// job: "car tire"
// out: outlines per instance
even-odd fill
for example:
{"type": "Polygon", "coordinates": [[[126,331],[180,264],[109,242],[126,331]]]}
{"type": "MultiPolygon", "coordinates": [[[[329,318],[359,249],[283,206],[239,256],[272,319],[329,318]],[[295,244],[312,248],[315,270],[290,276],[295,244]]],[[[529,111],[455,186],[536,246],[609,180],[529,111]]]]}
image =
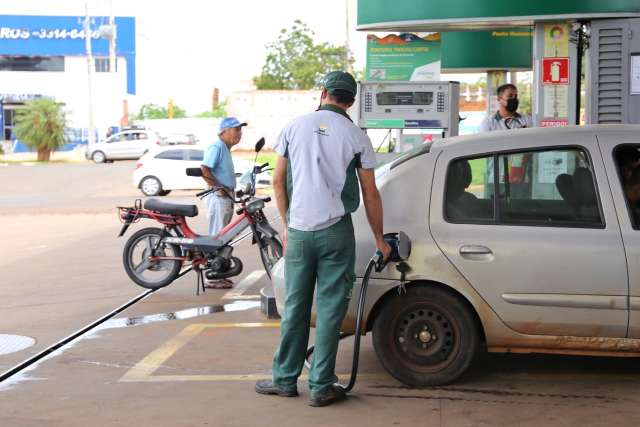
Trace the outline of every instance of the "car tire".
{"type": "Polygon", "coordinates": [[[171,192],[171,190],[164,190],[159,193],[160,196],[166,196],[170,194],[171,192]]]}
{"type": "Polygon", "coordinates": [[[407,294],[399,295],[394,292],[381,309],[373,324],[373,342],[376,353],[382,365],[396,379],[410,386],[438,386],[448,384],[459,378],[469,366],[478,350],[479,344],[479,333],[470,309],[454,294],[438,287],[425,285],[407,286],[407,294]]]}
{"type": "Polygon", "coordinates": [[[162,185],[159,179],[153,176],[145,176],[141,181],[139,187],[142,192],[145,196],[157,196],[162,195],[163,190],[162,185]]]}
{"type": "Polygon", "coordinates": [[[92,155],[92,160],[97,164],[106,163],[107,161],[106,155],[101,151],[95,151],[92,155]]]}

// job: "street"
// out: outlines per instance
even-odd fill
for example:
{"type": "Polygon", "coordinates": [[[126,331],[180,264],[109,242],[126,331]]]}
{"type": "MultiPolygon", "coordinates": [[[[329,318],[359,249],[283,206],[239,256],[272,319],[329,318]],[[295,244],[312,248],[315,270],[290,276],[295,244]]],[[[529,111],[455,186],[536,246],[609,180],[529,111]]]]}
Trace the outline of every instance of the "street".
{"type": "MultiPolygon", "coordinates": [[[[306,370],[298,385],[301,397],[285,398],[257,395],[253,389],[256,379],[269,378],[272,356],[278,341],[278,320],[268,319],[259,310],[259,290],[268,283],[257,252],[247,239],[235,250],[246,266],[232,290],[211,290],[196,297],[195,275],[189,274],[139,302],[94,331],[49,356],[0,385],[0,426],[84,426],[88,425],[231,426],[360,426],[480,426],[517,425],[536,426],[611,425],[630,426],[640,424],[640,398],[637,393],[640,371],[637,359],[539,355],[481,355],[459,382],[445,387],[412,390],[392,379],[381,366],[372,347],[370,333],[363,340],[358,382],[347,401],[321,410],[307,406],[306,370]]],[[[2,246],[0,292],[0,333],[33,337],[37,344],[19,352],[0,354],[0,372],[5,371],[145,291],[127,278],[122,266],[122,250],[127,236],[152,222],[135,224],[123,239],[116,237],[120,227],[115,206],[131,204],[143,195],[129,182],[135,162],[127,161],[101,165],[85,163],[24,166],[18,163],[0,167],[0,223],[5,234],[2,246]]],[[[197,203],[201,214],[192,222],[195,231],[206,231],[203,203],[192,195],[196,192],[176,191],[164,199],[168,201],[197,203]]],[[[348,338],[341,343],[337,370],[343,382],[350,371],[352,343],[348,338]]],[[[270,219],[276,216],[273,202],[266,212],[270,219]]]]}

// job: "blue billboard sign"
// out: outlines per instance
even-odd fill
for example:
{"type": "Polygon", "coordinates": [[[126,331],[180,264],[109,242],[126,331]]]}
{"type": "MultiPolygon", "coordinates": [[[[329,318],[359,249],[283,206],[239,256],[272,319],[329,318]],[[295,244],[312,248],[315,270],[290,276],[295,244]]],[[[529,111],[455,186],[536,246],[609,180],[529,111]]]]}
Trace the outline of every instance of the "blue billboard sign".
{"type": "MultiPolygon", "coordinates": [[[[85,55],[85,33],[83,23],[84,17],[76,16],[41,16],[19,15],[0,15],[0,55],[51,56],[64,56],[85,55]]],[[[135,17],[115,17],[116,33],[116,56],[125,57],[127,64],[127,92],[134,95],[136,90],[135,69],[135,17]]],[[[108,40],[100,38],[98,28],[102,25],[108,25],[108,17],[91,17],[91,43],[93,55],[100,56],[109,56],[109,44],[108,40]]]]}

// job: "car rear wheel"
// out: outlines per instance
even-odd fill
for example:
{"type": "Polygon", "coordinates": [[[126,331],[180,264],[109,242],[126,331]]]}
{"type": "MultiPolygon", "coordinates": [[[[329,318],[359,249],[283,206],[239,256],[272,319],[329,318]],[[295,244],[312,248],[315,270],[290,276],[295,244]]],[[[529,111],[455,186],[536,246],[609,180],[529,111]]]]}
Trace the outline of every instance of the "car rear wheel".
{"type": "Polygon", "coordinates": [[[420,285],[407,287],[406,295],[393,294],[385,303],[374,322],[373,329],[373,342],[376,353],[385,369],[394,377],[403,383],[413,386],[437,386],[451,383],[461,376],[468,367],[477,351],[479,343],[479,335],[473,317],[466,305],[452,293],[437,287],[420,285]]]}
{"type": "Polygon", "coordinates": [[[101,151],[97,151],[93,153],[92,158],[93,162],[98,164],[103,163],[105,163],[107,159],[106,158],[105,154],[101,151]]]}
{"type": "Polygon", "coordinates": [[[162,195],[163,190],[160,180],[153,176],[144,177],[140,183],[140,188],[142,192],[145,196],[155,196],[162,195]]]}

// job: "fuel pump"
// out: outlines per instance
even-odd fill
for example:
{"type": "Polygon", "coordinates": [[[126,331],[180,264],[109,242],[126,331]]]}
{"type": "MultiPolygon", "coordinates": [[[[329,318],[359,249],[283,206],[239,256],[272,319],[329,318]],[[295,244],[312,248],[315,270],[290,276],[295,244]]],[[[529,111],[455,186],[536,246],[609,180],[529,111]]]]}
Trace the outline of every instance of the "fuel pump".
{"type": "Polygon", "coordinates": [[[458,135],[459,115],[459,83],[446,81],[423,82],[388,81],[384,82],[359,81],[357,110],[358,126],[363,129],[382,129],[395,130],[397,142],[395,152],[405,151],[413,146],[408,140],[416,136],[410,135],[406,130],[431,130],[440,131],[442,137],[454,136],[458,135]]]}

